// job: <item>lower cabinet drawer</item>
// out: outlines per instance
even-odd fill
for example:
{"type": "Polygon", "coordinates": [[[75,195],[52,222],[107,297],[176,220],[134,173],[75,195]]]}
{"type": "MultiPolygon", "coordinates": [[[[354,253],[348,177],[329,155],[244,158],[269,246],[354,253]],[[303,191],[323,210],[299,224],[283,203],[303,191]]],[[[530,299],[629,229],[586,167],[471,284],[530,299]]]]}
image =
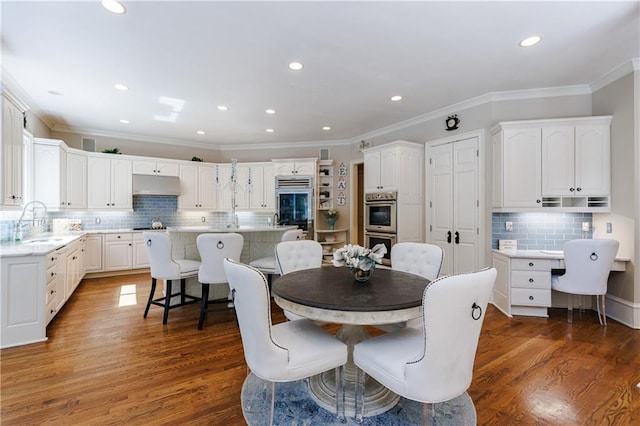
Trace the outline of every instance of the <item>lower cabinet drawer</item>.
{"type": "Polygon", "coordinates": [[[542,289],[533,289],[511,288],[511,304],[514,305],[537,306],[542,306],[547,307],[551,306],[551,291],[542,289]]]}
{"type": "Polygon", "coordinates": [[[528,270],[524,271],[514,270],[511,274],[511,279],[512,287],[523,288],[528,289],[532,288],[543,289],[551,289],[551,274],[549,270],[545,271],[530,271],[528,270]]]}

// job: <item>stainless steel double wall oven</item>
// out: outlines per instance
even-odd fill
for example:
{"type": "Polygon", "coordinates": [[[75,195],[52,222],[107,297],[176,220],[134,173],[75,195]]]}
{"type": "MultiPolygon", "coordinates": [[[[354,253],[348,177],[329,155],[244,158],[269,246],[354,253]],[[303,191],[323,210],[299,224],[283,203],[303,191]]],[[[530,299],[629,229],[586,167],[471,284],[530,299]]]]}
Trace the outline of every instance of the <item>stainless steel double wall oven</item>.
{"type": "Polygon", "coordinates": [[[365,194],[365,245],[370,248],[380,243],[385,244],[387,250],[386,261],[390,260],[391,247],[397,242],[397,192],[378,192],[365,194]]]}

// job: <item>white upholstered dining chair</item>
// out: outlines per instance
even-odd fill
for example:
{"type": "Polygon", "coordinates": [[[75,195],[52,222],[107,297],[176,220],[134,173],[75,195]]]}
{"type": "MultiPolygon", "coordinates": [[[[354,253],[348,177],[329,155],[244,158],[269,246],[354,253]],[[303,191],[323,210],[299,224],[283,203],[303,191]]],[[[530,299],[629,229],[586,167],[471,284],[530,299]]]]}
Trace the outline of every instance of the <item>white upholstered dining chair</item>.
{"type": "Polygon", "coordinates": [[[242,251],[244,240],[243,235],[236,233],[209,233],[199,235],[196,240],[196,244],[201,258],[201,264],[198,274],[198,279],[201,284],[202,290],[201,312],[197,329],[202,330],[209,308],[209,304],[218,304],[222,303],[226,306],[230,303],[228,298],[209,301],[209,289],[210,285],[223,285],[228,283],[223,264],[225,258],[229,258],[238,261],[242,251]]]}
{"type": "MultiPolygon", "coordinates": [[[[322,263],[322,245],[313,240],[301,240],[295,241],[281,242],[277,244],[275,249],[276,265],[278,273],[282,275],[296,271],[301,270],[321,267],[322,263]]],[[[284,313],[289,320],[300,320],[302,317],[285,310],[284,313]]]]}
{"type": "MultiPolygon", "coordinates": [[[[438,278],[444,259],[444,252],[442,248],[436,245],[424,243],[408,242],[401,242],[392,246],[391,251],[391,266],[393,270],[415,274],[430,280],[434,280],[438,278]]],[[[415,318],[405,322],[389,324],[377,325],[375,327],[387,332],[394,331],[405,326],[409,327],[420,328],[422,325],[422,318],[415,318]]]]}
{"type": "MultiPolygon", "coordinates": [[[[336,384],[342,379],[341,368],[347,361],[347,346],[342,342],[312,322],[304,319],[289,321],[275,325],[272,324],[270,298],[268,285],[264,275],[257,269],[227,258],[224,262],[224,267],[231,291],[240,330],[246,362],[250,370],[258,377],[271,383],[271,416],[269,424],[273,424],[273,416],[275,397],[275,382],[288,382],[303,379],[332,369],[336,369],[336,384]]],[[[342,402],[344,388],[336,385],[337,392],[341,392],[336,397],[336,414],[344,413],[342,402]]]]}
{"type": "MultiPolygon", "coordinates": [[[[487,306],[497,274],[495,268],[475,272],[444,277],[431,282],[425,289],[423,295],[423,327],[418,329],[407,327],[369,339],[355,345],[353,359],[357,367],[400,396],[426,404],[433,404],[448,401],[464,393],[471,384],[475,356],[481,329],[487,306]]],[[[362,418],[363,401],[365,377],[363,376],[360,389],[356,389],[356,414],[358,419],[362,418]]],[[[426,405],[422,414],[426,416],[426,405]]]]}
{"type": "Polygon", "coordinates": [[[163,232],[156,231],[152,232],[143,232],[142,236],[145,242],[150,265],[150,272],[152,279],[152,284],[148,300],[143,317],[146,318],[152,304],[163,307],[164,311],[163,316],[163,324],[167,324],[169,311],[171,309],[189,304],[198,302],[201,298],[186,294],[186,279],[197,276],[201,262],[196,260],[176,259],[172,259],[172,244],[169,236],[163,232]],[[164,292],[164,296],[159,298],[154,298],[157,284],[157,280],[165,280],[164,292]],[[172,282],[180,279],[180,292],[173,294],[172,282]],[[179,296],[179,302],[172,302],[171,299],[175,299],[179,296]]]}
{"type": "Polygon", "coordinates": [[[568,322],[573,323],[573,306],[572,295],[587,295],[596,296],[598,318],[601,325],[606,325],[605,297],[607,290],[607,283],[611,267],[618,252],[619,242],[612,239],[579,239],[568,241],[564,243],[565,275],[552,275],[551,286],[552,290],[567,293],[568,307],[568,322]]]}
{"type": "MultiPolygon", "coordinates": [[[[269,283],[270,285],[272,280],[272,275],[277,273],[275,255],[256,259],[250,262],[249,264],[259,270],[266,275],[269,283]]],[[[303,229],[295,229],[289,230],[283,233],[280,241],[294,241],[302,239],[303,233],[303,229]]],[[[275,252],[275,246],[274,249],[275,252]]]]}

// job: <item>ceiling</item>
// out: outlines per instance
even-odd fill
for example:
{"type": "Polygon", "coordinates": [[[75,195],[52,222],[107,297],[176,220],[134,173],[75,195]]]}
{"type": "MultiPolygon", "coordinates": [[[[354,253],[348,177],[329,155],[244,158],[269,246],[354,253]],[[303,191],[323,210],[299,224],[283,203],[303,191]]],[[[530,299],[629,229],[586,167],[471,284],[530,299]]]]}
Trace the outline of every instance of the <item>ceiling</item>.
{"type": "Polygon", "coordinates": [[[3,81],[18,88],[33,111],[54,130],[162,141],[172,141],[214,148],[279,143],[303,144],[357,141],[364,135],[490,92],[590,84],[632,58],[640,57],[640,7],[638,1],[502,2],[308,2],[124,1],[128,13],[119,16],[106,11],[98,1],[1,1],[1,22],[3,81]],[[543,40],[534,47],[520,48],[518,42],[535,33],[543,40]],[[294,60],[304,64],[302,71],[291,71],[287,65],[294,60]],[[116,82],[129,86],[128,92],[114,89],[116,82]],[[392,95],[404,96],[400,102],[389,101],[392,95]],[[218,105],[228,105],[228,111],[217,110],[218,105]],[[264,113],[270,107],[276,114],[264,113]]]}

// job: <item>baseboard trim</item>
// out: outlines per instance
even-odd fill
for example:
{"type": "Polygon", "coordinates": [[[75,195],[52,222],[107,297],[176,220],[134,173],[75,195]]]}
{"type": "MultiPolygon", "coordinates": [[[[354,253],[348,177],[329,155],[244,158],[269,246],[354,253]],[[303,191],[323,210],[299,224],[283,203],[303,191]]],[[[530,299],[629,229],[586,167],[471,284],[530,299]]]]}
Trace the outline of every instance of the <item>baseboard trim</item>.
{"type": "Polygon", "coordinates": [[[136,269],[113,271],[107,271],[86,273],[83,279],[100,278],[115,276],[129,275],[150,272],[150,268],[140,268],[136,269]]]}
{"type": "Polygon", "coordinates": [[[606,294],[606,312],[607,316],[631,328],[640,329],[640,303],[634,303],[609,294],[606,294]]]}

